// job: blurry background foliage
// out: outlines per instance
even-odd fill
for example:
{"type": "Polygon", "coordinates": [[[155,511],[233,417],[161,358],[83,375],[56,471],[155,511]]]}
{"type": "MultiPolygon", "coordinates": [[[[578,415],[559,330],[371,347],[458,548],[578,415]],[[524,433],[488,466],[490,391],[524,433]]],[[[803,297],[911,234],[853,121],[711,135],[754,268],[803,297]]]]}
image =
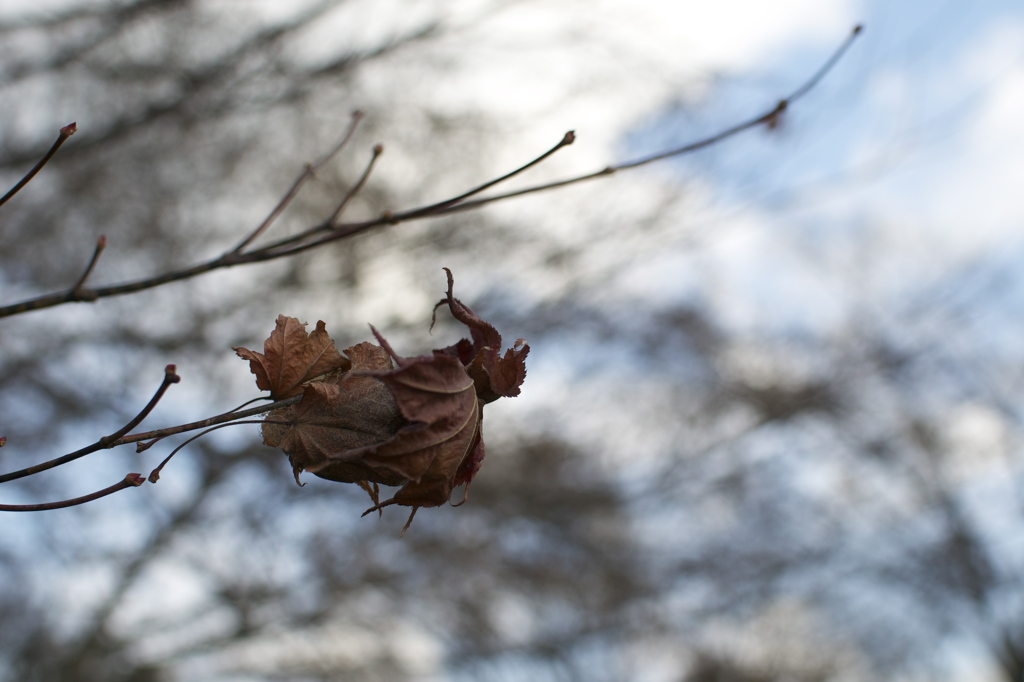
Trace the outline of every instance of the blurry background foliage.
{"type": "MultiPolygon", "coordinates": [[[[0,185],[11,186],[67,122],[80,128],[41,175],[0,212],[0,289],[4,303],[71,285],[100,233],[110,242],[90,282],[111,283],[177,268],[224,251],[260,222],[302,168],[336,142],[356,107],[368,114],[354,142],[288,211],[275,236],[319,222],[360,173],[376,141],[387,150],[348,217],[370,216],[446,197],[521,164],[576,128],[580,138],[520,183],[560,177],[699,137],[766,109],[808,75],[858,20],[869,32],[839,69],[772,132],[759,130],[687,159],[449,218],[387,228],[282,262],[238,268],[124,297],[37,312],[0,321],[0,428],[5,472],[71,449],[116,429],[147,400],[169,362],[184,376],[145,426],[161,426],[207,417],[255,396],[252,376],[230,346],[259,347],[279,313],[326,325],[340,347],[366,339],[372,321],[405,356],[452,343],[463,332],[447,318],[427,337],[431,306],[444,293],[443,265],[456,272],[456,293],[502,331],[533,346],[523,396],[491,407],[486,418],[488,456],[464,507],[421,511],[406,538],[397,537],[405,514],[358,518],[368,501],[360,489],[314,479],[296,488],[283,454],[260,445],[255,426],[222,431],[193,445],[167,467],[161,482],[72,510],[0,517],[0,679],[13,681],[544,680],[707,682],[863,680],[1020,680],[1024,664],[1021,444],[1021,244],[1008,173],[985,175],[984,154],[1022,140],[959,134],[1018,120],[1019,98],[985,107],[1023,77],[1021,11],[999,1],[958,9],[910,3],[797,2],[737,5],[724,23],[686,9],[707,3],[349,0],[286,3],[201,0],[6,2],[0,13],[0,185]],[[945,185],[927,172],[957,158],[963,164],[945,185]],[[731,62],[717,42],[745,47],[731,62]]],[[[157,462],[165,444],[144,455],[115,450],[3,487],[3,502],[49,501],[86,493],[157,462]]]]}

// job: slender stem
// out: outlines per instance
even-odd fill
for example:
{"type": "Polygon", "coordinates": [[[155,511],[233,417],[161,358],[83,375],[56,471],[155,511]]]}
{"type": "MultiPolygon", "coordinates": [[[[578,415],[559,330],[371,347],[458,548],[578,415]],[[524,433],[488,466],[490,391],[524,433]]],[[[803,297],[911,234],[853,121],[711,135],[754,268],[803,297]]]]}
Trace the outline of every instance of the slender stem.
{"type": "Polygon", "coordinates": [[[247,401],[238,406],[228,413],[235,412],[242,410],[246,405],[262,401],[269,400],[269,397],[265,396],[261,396],[247,401]]]}
{"type": "Polygon", "coordinates": [[[713,145],[754,127],[775,122],[788,109],[791,104],[804,96],[824,78],[838,62],[863,30],[863,26],[857,25],[842,44],[815,74],[786,98],[781,100],[769,111],[710,136],[682,146],[578,176],[462,203],[449,209],[446,213],[471,210],[496,202],[511,198],[558,188],[613,174],[618,171],[631,169],[668,158],[694,152],[713,145]]]}
{"type": "Polygon", "coordinates": [[[384,150],[383,145],[378,144],[373,147],[371,158],[359,179],[344,197],[330,217],[326,222],[331,225],[335,225],[349,201],[357,194],[361,191],[368,179],[378,159],[384,150]]]}
{"type": "Polygon", "coordinates": [[[69,294],[77,294],[87,296],[93,292],[88,292],[82,289],[85,282],[93,270],[100,256],[106,247],[107,243],[105,235],[100,235],[98,239],[92,256],[85,270],[73,287],[69,290],[69,294]]]}
{"type": "Polygon", "coordinates": [[[464,201],[470,197],[480,193],[519,174],[540,163],[562,148],[571,145],[575,140],[575,132],[570,130],[563,137],[555,146],[526,164],[500,177],[485,183],[476,188],[450,199],[420,208],[406,211],[394,216],[393,219],[405,220],[440,213],[464,201]]]}
{"type": "Polygon", "coordinates": [[[385,225],[394,225],[411,220],[434,216],[444,215],[458,211],[466,199],[515,176],[544,160],[560,149],[573,143],[575,136],[574,131],[568,131],[556,145],[531,161],[508,173],[453,198],[425,206],[396,213],[386,211],[378,219],[334,226],[329,222],[321,224],[292,237],[269,245],[261,249],[245,255],[247,261],[269,260],[315,248],[325,243],[352,236],[385,225]],[[321,233],[330,229],[330,234],[317,237],[317,233],[321,233]]]}
{"type": "Polygon", "coordinates": [[[819,83],[838,62],[853,43],[856,38],[863,30],[863,26],[859,24],[854,27],[846,40],[806,83],[795,91],[789,96],[788,101],[792,102],[800,98],[819,83]]]}
{"type": "MultiPolygon", "coordinates": [[[[850,47],[862,30],[862,26],[858,25],[853,29],[848,37],[816,73],[787,97],[779,101],[773,109],[747,121],[733,126],[707,138],[670,150],[661,152],[629,162],[610,167],[610,172],[634,168],[667,158],[692,152],[715,144],[751,128],[775,121],[791,104],[804,96],[823,79],[850,47]]],[[[580,179],[587,179],[595,174],[591,174],[580,179]]]]}
{"type": "MultiPolygon", "coordinates": [[[[448,200],[396,213],[386,212],[376,219],[352,224],[335,225],[334,220],[338,212],[329,220],[294,236],[279,241],[245,255],[247,261],[268,260],[310,249],[326,242],[348,237],[367,230],[385,225],[392,225],[414,219],[443,214],[450,212],[468,198],[513,177],[544,160],[563,147],[567,146],[575,140],[574,131],[568,131],[556,145],[531,161],[502,176],[448,200]],[[316,238],[317,233],[330,232],[329,235],[316,238]]],[[[348,198],[342,202],[342,208],[348,198]]]]}
{"type": "Polygon", "coordinates": [[[229,422],[264,413],[283,407],[296,404],[301,401],[303,396],[299,395],[250,409],[229,412],[192,423],[121,437],[110,447],[135,442],[139,443],[136,452],[141,452],[147,449],[160,440],[169,436],[215,425],[229,422]]]}
{"type": "Polygon", "coordinates": [[[171,384],[180,382],[180,378],[175,372],[175,365],[168,365],[165,369],[165,375],[163,381],[153,397],[140,413],[115,433],[102,438],[90,445],[69,454],[17,471],[6,474],[0,476],[0,483],[12,481],[42,472],[70,462],[102,449],[108,449],[124,443],[121,438],[128,433],[146,418],[160,400],[171,384]]]}
{"type": "Polygon", "coordinates": [[[318,236],[306,241],[300,240],[320,230],[316,227],[288,241],[298,243],[277,251],[284,243],[268,244],[263,251],[250,254],[250,258],[264,260],[295,254],[335,240],[352,236],[386,224],[392,225],[409,220],[431,216],[437,216],[475,209],[490,203],[579,183],[668,158],[694,152],[713,145],[754,127],[773,122],[795,101],[799,100],[818,84],[839,61],[862,31],[859,24],[813,76],[770,110],[739,124],[730,127],[713,135],[677,148],[581,175],[472,201],[466,199],[540,162],[562,147],[574,141],[574,134],[570,130],[560,143],[544,154],[519,169],[454,198],[424,207],[397,213],[388,212],[375,220],[337,226],[331,234],[318,236]]]}
{"type": "Polygon", "coordinates": [[[0,199],[0,207],[4,204],[30,182],[34,177],[53,156],[67,139],[77,131],[77,124],[73,122],[61,128],[57,139],[46,153],[40,160],[19,182],[0,199]]]}
{"type": "Polygon", "coordinates": [[[215,430],[241,424],[260,424],[264,422],[253,420],[244,420],[240,421],[220,424],[209,428],[191,437],[172,450],[170,454],[150,473],[148,479],[151,483],[155,483],[159,480],[161,471],[171,459],[176,454],[182,449],[199,438],[215,430]]]}
{"type": "Polygon", "coordinates": [[[0,504],[0,511],[7,512],[32,512],[66,508],[79,505],[93,501],[127,488],[141,486],[146,480],[140,473],[129,473],[120,482],[99,491],[87,495],[58,502],[22,505],[16,505],[0,504]]]}

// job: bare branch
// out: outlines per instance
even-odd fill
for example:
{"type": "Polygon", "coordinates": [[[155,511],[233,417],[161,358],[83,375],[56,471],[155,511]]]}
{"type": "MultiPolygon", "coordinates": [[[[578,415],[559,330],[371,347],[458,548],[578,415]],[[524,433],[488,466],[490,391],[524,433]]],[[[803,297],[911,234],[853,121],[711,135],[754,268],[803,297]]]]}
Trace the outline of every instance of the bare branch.
{"type": "Polygon", "coordinates": [[[93,501],[127,488],[141,486],[146,480],[140,473],[129,473],[120,482],[99,491],[87,495],[58,502],[22,505],[16,505],[0,504],[0,511],[9,512],[30,512],[60,509],[79,505],[93,501]]]}
{"type": "Polygon", "coordinates": [[[67,139],[77,131],[77,124],[73,122],[61,128],[57,139],[46,153],[40,160],[19,182],[0,199],[0,207],[4,204],[30,182],[34,177],[54,155],[67,139]]]}
{"type": "Polygon", "coordinates": [[[858,25],[853,29],[848,37],[816,73],[786,98],[782,99],[772,110],[706,138],[675,149],[662,152],[630,162],[611,167],[598,173],[581,177],[580,180],[611,172],[638,167],[660,160],[693,152],[715,144],[723,140],[760,125],[773,123],[794,102],[801,98],[817,85],[838,62],[862,31],[862,26],[858,25]]]}
{"type": "Polygon", "coordinates": [[[176,374],[174,365],[168,365],[165,369],[165,373],[163,381],[151,400],[136,416],[123,427],[116,432],[100,439],[94,443],[79,450],[45,462],[17,471],[6,474],[0,476],[0,483],[12,481],[42,472],[70,462],[102,449],[108,449],[127,442],[119,440],[145,419],[155,407],[171,384],[180,382],[180,377],[176,374]]]}
{"type": "MultiPolygon", "coordinates": [[[[71,297],[67,292],[45,295],[7,306],[0,306],[0,318],[51,307],[74,301],[90,300],[138,292],[172,282],[191,278],[207,272],[243,264],[267,261],[289,256],[377,228],[430,217],[437,217],[474,209],[498,201],[566,186],[700,150],[761,125],[773,126],[793,102],[801,98],[821,81],[845,53],[863,28],[858,25],[843,43],[814,74],[788,97],[780,101],[769,111],[708,137],[680,147],[563,180],[470,201],[468,199],[520,173],[542,161],[559,149],[573,142],[574,136],[571,131],[553,148],[516,170],[452,198],[425,206],[398,212],[385,211],[376,219],[353,223],[331,224],[334,217],[299,234],[247,252],[234,249],[206,262],[157,276],[126,283],[93,289],[80,289],[71,297]]],[[[251,237],[241,243],[242,248],[251,241],[251,237]]],[[[287,194],[284,203],[290,201],[287,194]]],[[[254,235],[262,230],[258,227],[254,235]]]]}
{"type": "Polygon", "coordinates": [[[710,136],[674,149],[668,150],[586,174],[489,197],[462,204],[452,210],[472,210],[487,204],[511,198],[558,188],[649,164],[672,157],[688,154],[714,145],[749,129],[764,125],[775,126],[782,115],[792,103],[800,99],[818,84],[839,61],[862,31],[863,27],[859,25],[852,30],[850,35],[817,72],[786,98],[782,99],[769,111],[710,136]]]}
{"type": "Polygon", "coordinates": [[[327,163],[337,155],[350,141],[364,116],[363,111],[353,111],[351,124],[342,139],[333,149],[314,164],[307,164],[302,172],[285,195],[261,224],[231,251],[231,253],[239,253],[250,243],[261,235],[280,215],[294,199],[304,184],[311,178],[327,163]]]}
{"type": "MultiPolygon", "coordinates": [[[[569,130],[554,147],[522,166],[500,177],[451,199],[401,213],[400,220],[408,220],[425,216],[442,214],[452,207],[461,203],[467,199],[515,176],[540,163],[562,148],[571,145],[575,140],[574,131],[569,130]]],[[[398,217],[393,215],[393,219],[398,217]]]]}
{"type": "MultiPolygon", "coordinates": [[[[100,256],[106,247],[107,241],[105,235],[100,235],[98,239],[92,256],[86,268],[74,286],[68,291],[68,295],[76,295],[80,297],[88,296],[92,293],[82,288],[95,266],[100,256]]],[[[78,300],[88,300],[85,297],[78,300]]]]}
{"type": "Polygon", "coordinates": [[[345,196],[336,208],[327,222],[332,226],[336,224],[348,202],[363,188],[371,173],[378,159],[384,150],[383,145],[378,144],[373,147],[371,158],[360,178],[345,196]]]}

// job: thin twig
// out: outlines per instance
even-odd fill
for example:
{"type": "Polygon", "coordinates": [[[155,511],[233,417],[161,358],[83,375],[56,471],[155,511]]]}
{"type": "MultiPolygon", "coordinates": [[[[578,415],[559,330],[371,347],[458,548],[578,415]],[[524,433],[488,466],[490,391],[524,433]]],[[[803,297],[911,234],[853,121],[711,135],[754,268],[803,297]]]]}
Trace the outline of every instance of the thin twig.
{"type": "Polygon", "coordinates": [[[359,179],[344,197],[326,222],[333,227],[336,224],[348,202],[357,194],[361,191],[368,179],[377,161],[384,150],[383,145],[378,144],[373,147],[371,158],[359,179]]]}
{"type": "Polygon", "coordinates": [[[444,215],[457,211],[467,199],[515,176],[543,161],[560,149],[573,143],[575,139],[574,131],[567,131],[556,145],[532,160],[510,172],[450,199],[397,213],[386,211],[378,219],[334,226],[329,223],[323,223],[290,238],[279,241],[245,255],[246,261],[251,262],[275,259],[287,254],[291,255],[320,246],[321,244],[352,236],[383,225],[394,225],[411,220],[444,215]],[[329,229],[331,234],[319,237],[314,235],[329,229]]]}
{"type": "Polygon", "coordinates": [[[694,152],[713,145],[747,130],[762,125],[775,123],[791,104],[804,96],[819,83],[838,62],[863,30],[863,26],[857,25],[843,43],[814,75],[786,98],[780,100],[774,108],[769,111],[713,135],[680,147],[658,153],[582,175],[463,203],[451,210],[454,211],[472,210],[497,201],[553,189],[609,175],[621,170],[628,170],[672,157],[694,152]]]}
{"type": "MultiPolygon", "coordinates": [[[[464,201],[470,197],[480,193],[519,174],[540,163],[564,147],[571,145],[575,140],[575,132],[571,130],[564,134],[563,138],[552,148],[524,165],[498,178],[485,183],[456,197],[420,208],[407,211],[400,214],[400,220],[406,220],[440,213],[464,201]]],[[[393,219],[399,217],[393,215],[393,219]]]]}
{"type": "Polygon", "coordinates": [[[191,437],[173,449],[169,455],[152,471],[148,477],[149,482],[156,484],[160,477],[160,473],[167,463],[182,449],[199,438],[213,431],[230,426],[242,424],[262,424],[262,421],[252,420],[244,420],[240,421],[220,424],[207,429],[191,437]]]}
{"type": "Polygon", "coordinates": [[[36,504],[16,505],[0,504],[0,511],[7,512],[30,512],[60,509],[79,505],[93,501],[131,487],[139,487],[147,480],[140,473],[129,473],[119,482],[109,487],[87,495],[58,502],[36,504]]]}
{"type": "Polygon", "coordinates": [[[269,396],[261,396],[247,401],[229,411],[229,413],[234,412],[240,411],[247,405],[261,401],[270,400],[269,396]]]}
{"type": "MultiPolygon", "coordinates": [[[[324,222],[308,229],[298,235],[276,241],[249,252],[231,251],[203,263],[149,278],[88,290],[90,300],[138,292],[172,282],[188,279],[214,270],[287,257],[377,228],[417,219],[442,216],[475,209],[491,203],[574,184],[692,152],[710,146],[754,127],[774,123],[791,104],[805,95],[825,77],[847,50],[861,30],[859,25],[829,59],[805,83],[767,112],[702,140],[670,150],[574,177],[493,196],[467,201],[471,197],[517,174],[541,161],[553,152],[571,142],[570,133],[555,147],[528,164],[512,172],[453,198],[425,206],[399,212],[384,211],[377,219],[336,225],[324,222]]],[[[0,318],[51,307],[78,300],[62,292],[47,295],[0,307],[0,318]]]]}
{"type": "Polygon", "coordinates": [[[80,300],[87,300],[89,296],[93,295],[93,292],[82,288],[85,282],[92,272],[101,254],[106,247],[107,243],[105,235],[100,235],[98,239],[91,258],[85,270],[76,283],[69,291],[69,295],[76,295],[84,297],[80,300]]]}
{"type": "Polygon", "coordinates": [[[60,129],[58,138],[47,152],[33,168],[10,190],[0,199],[0,207],[5,203],[33,179],[33,178],[52,157],[67,139],[77,131],[77,124],[73,122],[60,129]]]}
{"type": "MultiPolygon", "coordinates": [[[[281,240],[243,256],[247,261],[268,260],[280,257],[285,253],[291,254],[314,248],[322,243],[352,236],[358,233],[387,224],[393,225],[410,220],[435,215],[441,215],[450,212],[468,198],[488,189],[523,172],[544,160],[560,149],[573,143],[575,136],[573,131],[568,131],[556,145],[531,161],[504,175],[450,199],[397,213],[385,212],[378,219],[351,224],[334,225],[335,216],[323,223],[291,237],[281,240]],[[315,235],[327,231],[331,234],[316,240],[315,235]]],[[[371,168],[376,158],[371,160],[371,168]]],[[[369,167],[364,175],[368,176],[369,167]]]]}
{"type": "Polygon", "coordinates": [[[800,98],[819,83],[838,62],[849,48],[858,35],[863,31],[863,26],[858,24],[853,28],[849,37],[822,66],[803,86],[792,93],[788,99],[790,103],[800,98]]]}
{"type": "Polygon", "coordinates": [[[364,117],[363,112],[357,110],[353,112],[349,128],[338,144],[315,164],[306,164],[303,171],[295,181],[290,189],[261,224],[234,248],[230,253],[239,253],[249,244],[263,233],[280,215],[294,199],[304,184],[319,170],[345,147],[353,136],[359,124],[364,117]]]}
{"type": "Polygon", "coordinates": [[[100,439],[94,443],[79,450],[45,462],[17,471],[6,474],[0,476],[0,483],[12,481],[42,472],[70,462],[102,449],[108,449],[124,443],[121,439],[146,418],[160,400],[171,384],[180,382],[180,378],[175,372],[175,365],[167,365],[163,381],[153,397],[138,415],[116,432],[100,439]]]}
{"type": "Polygon", "coordinates": [[[161,439],[174,435],[261,414],[280,408],[296,404],[301,401],[303,396],[299,395],[247,410],[233,411],[195,422],[122,437],[110,447],[134,442],[138,444],[136,451],[141,452],[149,448],[161,439]]]}
{"type": "MultiPolygon", "coordinates": [[[[853,29],[848,37],[816,73],[786,98],[782,99],[772,110],[706,138],[674,149],[658,153],[629,162],[610,167],[610,172],[638,167],[671,157],[693,152],[712,145],[751,128],[775,121],[791,104],[804,96],[823,79],[845,53],[862,30],[862,26],[858,25],[853,29]]],[[[596,174],[590,174],[580,179],[588,179],[596,174]]],[[[601,173],[607,173],[608,169],[601,173]]]]}

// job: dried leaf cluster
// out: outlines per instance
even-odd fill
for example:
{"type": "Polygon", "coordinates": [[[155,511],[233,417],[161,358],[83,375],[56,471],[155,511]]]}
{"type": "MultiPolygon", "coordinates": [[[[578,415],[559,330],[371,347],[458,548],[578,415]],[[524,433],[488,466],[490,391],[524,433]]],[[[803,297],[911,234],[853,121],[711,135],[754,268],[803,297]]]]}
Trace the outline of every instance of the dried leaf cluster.
{"type": "Polygon", "coordinates": [[[321,320],[309,335],[300,321],[280,315],[262,353],[235,347],[237,354],[248,361],[259,387],[276,400],[301,395],[301,402],[269,412],[262,426],[264,444],[282,449],[288,456],[297,480],[304,470],[326,479],[357,484],[369,492],[374,503],[367,513],[395,504],[417,508],[438,506],[448,502],[456,486],[470,483],[480,467],[485,453],[482,435],[482,406],[499,398],[517,396],[526,374],[525,359],[530,349],[521,338],[501,355],[502,338],[496,329],[453,296],[453,276],[447,269],[448,293],[434,308],[446,305],[454,317],[469,328],[471,337],[429,355],[404,358],[371,326],[379,345],[364,342],[339,352],[321,320]],[[401,487],[391,499],[379,502],[379,484],[401,487]]]}

